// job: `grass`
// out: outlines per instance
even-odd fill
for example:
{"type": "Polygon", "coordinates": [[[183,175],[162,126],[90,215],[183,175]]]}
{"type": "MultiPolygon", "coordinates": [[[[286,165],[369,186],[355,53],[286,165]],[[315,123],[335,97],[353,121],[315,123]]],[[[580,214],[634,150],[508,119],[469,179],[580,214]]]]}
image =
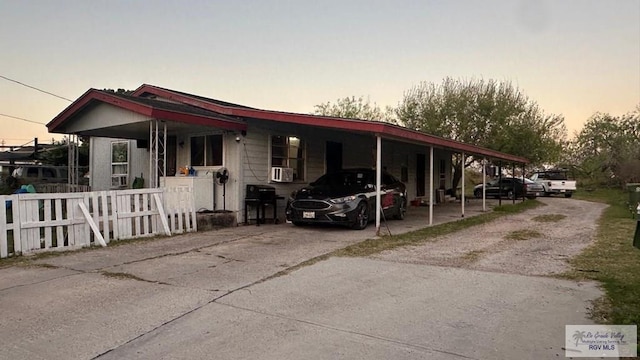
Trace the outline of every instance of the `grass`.
{"type": "Polygon", "coordinates": [[[482,255],[486,252],[483,250],[473,250],[466,253],[462,256],[462,258],[464,261],[469,263],[474,262],[482,255]]]}
{"type": "Polygon", "coordinates": [[[546,214],[544,215],[540,215],[533,218],[532,219],[533,221],[546,223],[547,222],[558,222],[566,218],[566,215],[558,214],[546,214]]]}
{"type": "Polygon", "coordinates": [[[495,207],[494,211],[452,222],[445,223],[407,233],[391,236],[385,236],[375,239],[369,239],[359,243],[334,251],[329,255],[336,256],[355,257],[372,255],[383,251],[405,246],[418,245],[424,243],[434,241],[437,237],[459,231],[474,226],[488,223],[500,217],[511,214],[519,213],[536,207],[543,204],[534,200],[528,200],[523,202],[495,207]]]}
{"type": "Polygon", "coordinates": [[[503,237],[507,240],[515,240],[519,241],[524,240],[528,240],[534,238],[542,237],[544,235],[543,234],[535,230],[529,229],[519,229],[521,230],[516,230],[509,233],[503,237]]]}
{"type": "Polygon", "coordinates": [[[593,304],[592,316],[596,322],[607,324],[634,325],[640,324],[640,250],[632,246],[636,222],[631,216],[626,203],[628,196],[625,192],[615,189],[596,189],[592,192],[576,193],[575,198],[606,203],[610,205],[604,212],[598,222],[598,228],[594,244],[571,260],[572,269],[562,276],[576,280],[595,280],[601,282],[607,296],[593,304]]]}
{"type": "Polygon", "coordinates": [[[103,272],[99,272],[104,276],[117,279],[127,279],[140,281],[147,282],[152,282],[139,277],[138,276],[127,273],[120,272],[116,272],[102,271],[103,272]]]}

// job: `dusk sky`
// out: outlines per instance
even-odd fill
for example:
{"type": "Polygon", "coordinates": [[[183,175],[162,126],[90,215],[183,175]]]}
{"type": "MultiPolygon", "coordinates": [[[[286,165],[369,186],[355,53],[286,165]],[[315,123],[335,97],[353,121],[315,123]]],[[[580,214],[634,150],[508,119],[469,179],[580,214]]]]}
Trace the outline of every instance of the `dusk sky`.
{"type": "MultiPolygon", "coordinates": [[[[596,111],[620,115],[633,110],[640,102],[640,0],[585,1],[517,1],[513,0],[407,1],[346,0],[302,1],[136,1],[0,0],[0,75],[74,100],[90,88],[134,89],[145,83],[264,109],[308,113],[318,104],[348,96],[364,96],[381,106],[396,106],[405,91],[422,81],[440,83],[444,77],[509,80],[549,113],[564,115],[569,132],[574,133],[596,111]]],[[[0,113],[44,124],[40,125],[0,115],[0,139],[9,145],[21,144],[38,137],[42,142],[62,136],[47,133],[45,124],[65,108],[69,102],[0,78],[0,113]]]]}

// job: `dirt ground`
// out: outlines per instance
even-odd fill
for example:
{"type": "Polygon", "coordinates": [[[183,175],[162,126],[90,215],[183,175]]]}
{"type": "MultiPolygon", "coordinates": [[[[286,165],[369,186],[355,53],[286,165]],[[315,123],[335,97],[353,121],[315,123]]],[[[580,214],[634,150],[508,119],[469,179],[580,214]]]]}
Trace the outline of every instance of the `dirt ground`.
{"type": "Polygon", "coordinates": [[[561,273],[568,269],[568,260],[584,249],[593,240],[597,226],[597,221],[606,205],[597,203],[572,199],[552,197],[537,199],[545,205],[522,213],[501,218],[488,224],[477,226],[438,238],[434,241],[422,245],[391,250],[372,256],[372,258],[396,262],[456,267],[516,274],[544,276],[561,273]]]}

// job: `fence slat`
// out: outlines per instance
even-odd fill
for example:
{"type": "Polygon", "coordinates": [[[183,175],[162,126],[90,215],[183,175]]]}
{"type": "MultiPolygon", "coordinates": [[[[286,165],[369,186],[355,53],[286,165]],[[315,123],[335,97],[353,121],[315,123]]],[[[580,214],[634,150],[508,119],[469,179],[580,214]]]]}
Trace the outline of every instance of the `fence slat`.
{"type": "Polygon", "coordinates": [[[0,258],[4,258],[8,257],[8,238],[7,234],[8,230],[8,224],[7,213],[6,208],[7,210],[7,202],[9,198],[8,196],[0,195],[0,204],[1,202],[0,211],[0,258]]]}
{"type": "Polygon", "coordinates": [[[84,216],[94,233],[94,235],[98,243],[104,247],[108,246],[107,245],[100,233],[99,229],[91,216],[91,215],[85,204],[81,202],[80,204],[79,202],[79,207],[84,216]]]}
{"type": "Polygon", "coordinates": [[[0,196],[0,205],[5,205],[7,200],[11,201],[10,211],[6,206],[0,207],[0,258],[27,253],[40,250],[73,248],[99,243],[104,247],[111,240],[162,234],[168,235],[196,230],[196,223],[193,192],[188,186],[179,188],[121,190],[78,193],[30,193],[0,196]]]}
{"type": "Polygon", "coordinates": [[[19,208],[19,196],[15,194],[12,198],[12,214],[13,218],[12,221],[13,229],[12,229],[14,248],[14,254],[22,254],[23,250],[21,233],[20,229],[21,219],[19,208]]]}
{"type": "MultiPolygon", "coordinates": [[[[60,248],[65,246],[64,225],[56,225],[56,248],[60,248]]],[[[62,199],[55,199],[54,201],[55,213],[55,217],[56,221],[63,221],[62,199]]]]}
{"type": "Polygon", "coordinates": [[[134,210],[134,212],[136,215],[134,219],[134,231],[133,236],[137,237],[143,234],[141,223],[141,217],[139,213],[141,209],[141,194],[134,194],[132,197],[134,202],[133,206],[134,210]]]}
{"type": "MultiPolygon", "coordinates": [[[[44,204],[44,215],[43,222],[46,223],[50,222],[52,219],[52,217],[51,200],[43,200],[44,204]]],[[[44,229],[45,240],[44,245],[45,243],[45,249],[50,249],[52,246],[52,227],[47,225],[44,229]]]]}

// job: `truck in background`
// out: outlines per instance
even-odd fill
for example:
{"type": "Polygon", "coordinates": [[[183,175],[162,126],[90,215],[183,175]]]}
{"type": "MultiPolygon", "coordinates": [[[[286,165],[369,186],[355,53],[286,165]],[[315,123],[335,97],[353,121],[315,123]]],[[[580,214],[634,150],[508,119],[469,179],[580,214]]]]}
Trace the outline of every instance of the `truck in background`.
{"type": "Polygon", "coordinates": [[[564,169],[555,169],[553,170],[548,170],[536,172],[530,176],[531,180],[540,184],[543,186],[545,196],[556,195],[561,194],[568,198],[572,196],[572,195],[577,189],[575,180],[570,180],[568,176],[568,171],[564,169]]]}

